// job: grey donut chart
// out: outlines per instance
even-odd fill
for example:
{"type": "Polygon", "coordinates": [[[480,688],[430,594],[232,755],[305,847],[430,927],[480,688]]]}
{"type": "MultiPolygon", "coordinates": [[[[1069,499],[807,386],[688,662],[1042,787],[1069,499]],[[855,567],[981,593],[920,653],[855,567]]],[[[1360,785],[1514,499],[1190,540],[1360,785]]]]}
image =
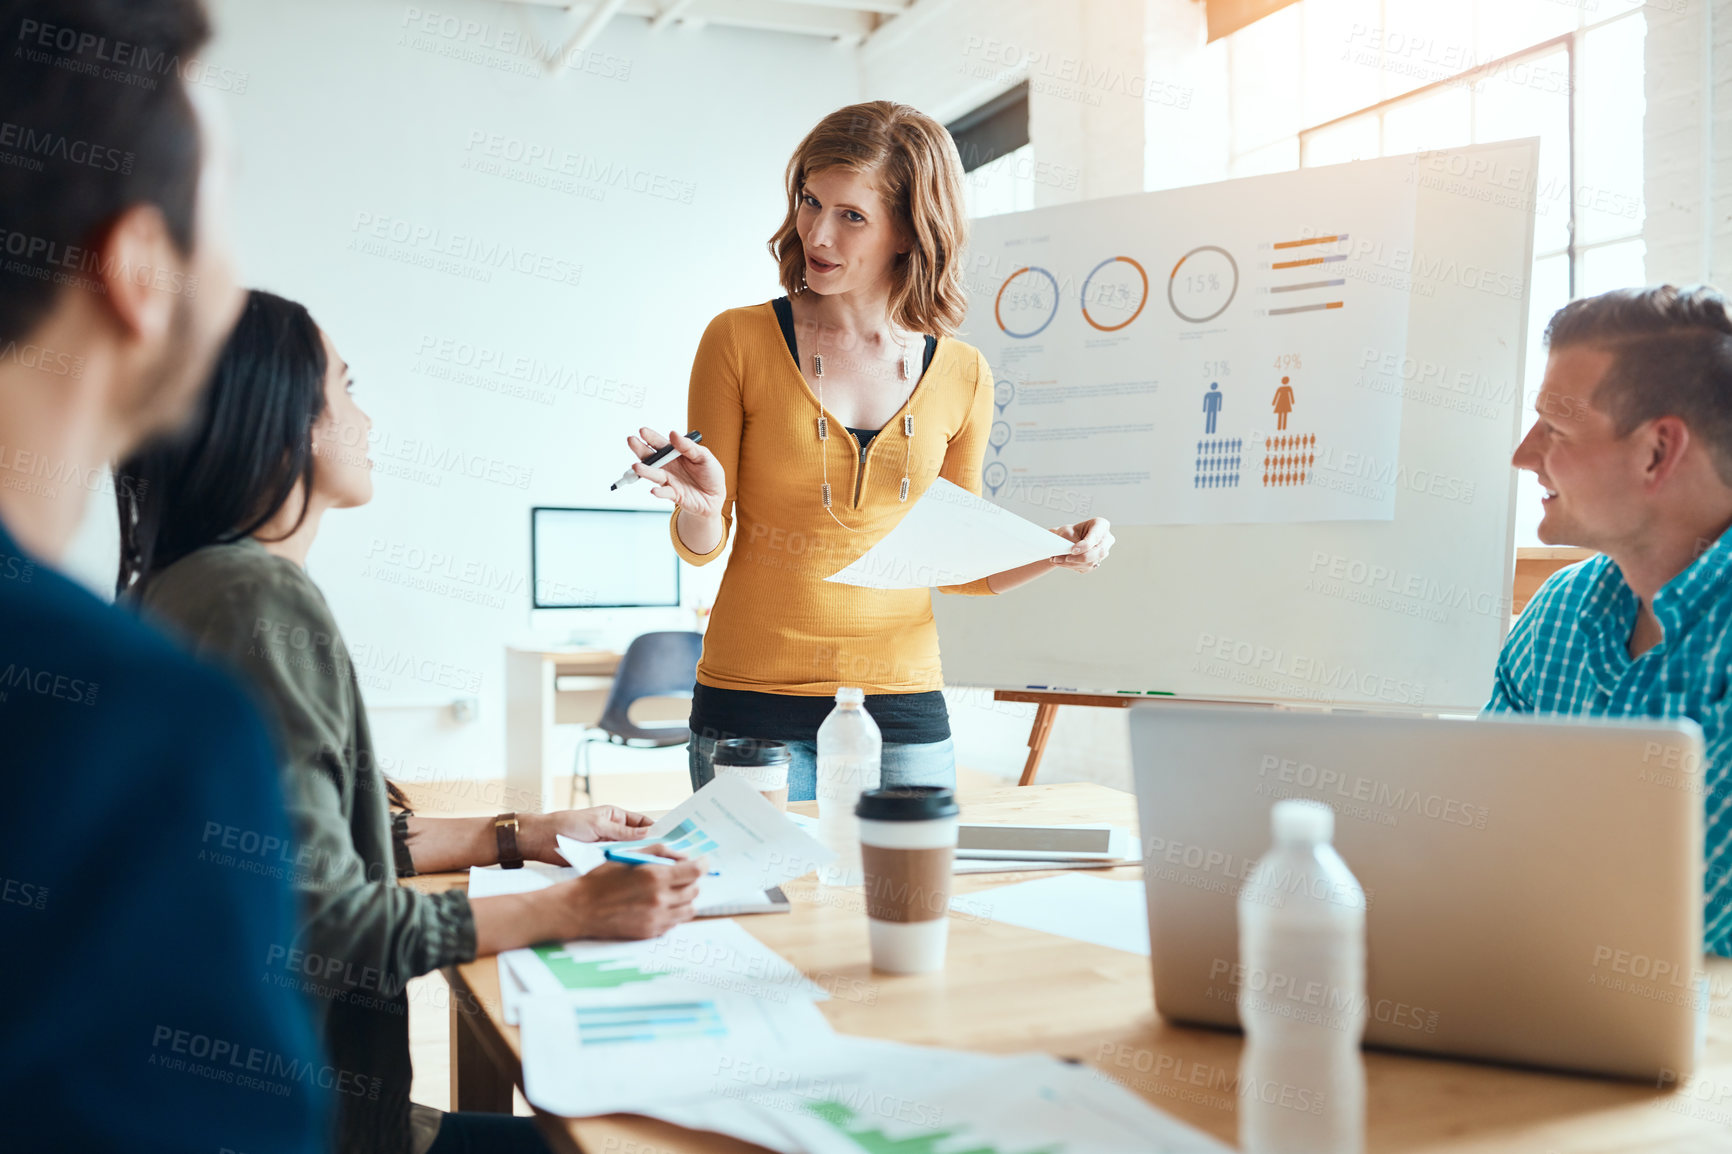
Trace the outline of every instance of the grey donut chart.
{"type": "Polygon", "coordinates": [[[1194,248],[1186,253],[1176,262],[1168,279],[1167,294],[1169,305],[1175,316],[1190,323],[1205,323],[1221,315],[1231,304],[1236,295],[1239,278],[1239,273],[1236,262],[1230,253],[1222,247],[1213,245],[1205,245],[1194,248]],[[1173,286],[1180,269],[1192,257],[1205,252],[1217,253],[1227,261],[1232,274],[1232,283],[1226,299],[1217,310],[1205,316],[1191,316],[1181,310],[1174,297],[1173,286]]]}

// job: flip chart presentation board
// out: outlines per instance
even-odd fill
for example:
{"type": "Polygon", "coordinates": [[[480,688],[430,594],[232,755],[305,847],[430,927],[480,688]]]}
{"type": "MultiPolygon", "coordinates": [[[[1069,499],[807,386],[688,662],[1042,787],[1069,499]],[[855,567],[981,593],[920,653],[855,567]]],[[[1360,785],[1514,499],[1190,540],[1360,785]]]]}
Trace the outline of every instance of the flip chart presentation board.
{"type": "Polygon", "coordinates": [[[967,259],[971,306],[963,334],[985,353],[995,372],[994,421],[983,479],[989,499],[1046,526],[1108,516],[1119,540],[1108,563],[1087,577],[1061,572],[1001,598],[934,597],[947,683],[1072,692],[1452,709],[1482,706],[1508,622],[1515,478],[1508,459],[1520,430],[1538,142],[1527,140],[1333,166],[1037,210],[976,221],[967,259]]]}

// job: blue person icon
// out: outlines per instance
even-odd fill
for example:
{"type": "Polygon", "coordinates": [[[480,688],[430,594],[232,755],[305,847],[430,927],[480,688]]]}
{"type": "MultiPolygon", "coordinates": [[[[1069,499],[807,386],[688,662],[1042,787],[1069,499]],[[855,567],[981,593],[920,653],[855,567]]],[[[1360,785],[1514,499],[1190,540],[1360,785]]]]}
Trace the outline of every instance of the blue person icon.
{"type": "Polygon", "coordinates": [[[1211,382],[1208,392],[1204,394],[1202,407],[1206,417],[1206,435],[1213,435],[1216,431],[1218,415],[1223,403],[1223,395],[1219,390],[1218,382],[1211,382]]]}

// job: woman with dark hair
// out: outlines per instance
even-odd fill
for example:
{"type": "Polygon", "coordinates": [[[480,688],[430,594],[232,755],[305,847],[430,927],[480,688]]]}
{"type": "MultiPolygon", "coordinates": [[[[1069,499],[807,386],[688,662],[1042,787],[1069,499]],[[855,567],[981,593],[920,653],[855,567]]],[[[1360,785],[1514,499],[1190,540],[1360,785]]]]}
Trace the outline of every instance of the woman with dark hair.
{"type": "Polygon", "coordinates": [[[302,925],[298,937],[260,960],[262,978],[311,992],[322,1013],[324,1040],[340,1093],[339,1148],[345,1151],[545,1150],[531,1120],[484,1114],[440,1114],[411,1104],[406,982],[439,967],[535,942],[583,937],[652,937],[690,917],[700,867],[684,861],[649,870],[608,864],[582,877],[528,894],[470,900],[461,890],[428,895],[397,885],[399,875],[531,860],[559,863],[555,835],[593,841],[639,836],[649,819],[614,807],[472,819],[431,819],[389,811],[387,786],[375,762],[364,705],[341,631],[303,565],[326,512],[370,501],[369,420],[355,403],[348,367],[302,305],[254,290],[217,366],[199,417],[187,430],[146,446],[119,468],[137,483],[118,494],[123,548],[117,591],[177,631],[203,654],[232,664],[276,723],[284,786],[298,844],[264,865],[289,870],[302,900],[302,925]]]}

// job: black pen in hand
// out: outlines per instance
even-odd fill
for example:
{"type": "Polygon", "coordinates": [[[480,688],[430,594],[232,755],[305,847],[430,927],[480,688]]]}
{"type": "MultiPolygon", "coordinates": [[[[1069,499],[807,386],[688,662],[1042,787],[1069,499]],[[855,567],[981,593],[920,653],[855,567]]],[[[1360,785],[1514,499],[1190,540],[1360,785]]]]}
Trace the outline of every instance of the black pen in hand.
{"type": "MultiPolygon", "coordinates": [[[[656,451],[646,458],[642,459],[641,463],[647,466],[657,466],[679,451],[671,441],[668,445],[656,451]]],[[[610,487],[611,492],[640,479],[634,469],[628,469],[623,476],[610,487]]],[[[702,443],[702,433],[694,429],[686,437],[695,443],[702,443]]]]}

